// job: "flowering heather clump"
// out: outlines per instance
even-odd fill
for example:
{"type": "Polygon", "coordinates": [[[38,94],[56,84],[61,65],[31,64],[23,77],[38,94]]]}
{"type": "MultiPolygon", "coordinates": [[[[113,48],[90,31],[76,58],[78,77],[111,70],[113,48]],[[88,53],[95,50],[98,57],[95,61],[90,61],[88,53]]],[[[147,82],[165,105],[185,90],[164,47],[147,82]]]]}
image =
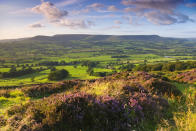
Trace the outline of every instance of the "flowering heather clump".
{"type": "Polygon", "coordinates": [[[147,90],[153,94],[159,95],[176,96],[180,96],[183,94],[179,91],[181,90],[178,90],[176,86],[173,85],[168,82],[164,81],[160,79],[154,78],[153,78],[149,80],[144,83],[143,85],[147,90]]]}
{"type": "Polygon", "coordinates": [[[29,129],[34,130],[48,130],[50,129],[61,130],[65,129],[70,130],[123,130],[133,129],[133,126],[139,124],[137,123],[141,120],[140,117],[142,118],[138,112],[143,108],[139,106],[126,107],[123,102],[112,97],[106,96],[100,96],[100,97],[83,93],[76,93],[68,95],[59,95],[51,97],[35,102],[30,103],[26,109],[25,114],[22,110],[21,115],[19,112],[15,113],[11,113],[14,115],[7,120],[11,122],[7,123],[13,128],[29,129]],[[134,115],[128,115],[134,113],[134,115]],[[14,119],[19,118],[21,119],[14,119]],[[23,119],[20,118],[23,117],[23,119]]]}
{"type": "Polygon", "coordinates": [[[90,129],[99,129],[97,130],[103,129],[107,130],[120,129],[126,129],[126,123],[128,122],[127,118],[123,116],[124,110],[123,105],[118,101],[108,96],[94,97],[96,96],[78,93],[77,94],[73,94],[66,96],[64,96],[60,98],[63,102],[61,105],[57,106],[56,114],[61,113],[62,117],[61,118],[62,122],[57,124],[63,125],[62,121],[63,122],[68,122],[66,126],[71,129],[81,129],[85,130],[90,129]],[[69,115],[72,114],[71,116],[69,115]]]}
{"type": "Polygon", "coordinates": [[[22,90],[24,93],[31,97],[36,97],[45,96],[49,94],[56,93],[69,89],[73,87],[78,84],[78,81],[74,81],[74,80],[72,81],[64,81],[59,83],[51,84],[36,85],[28,87],[23,87],[22,90]]]}
{"type": "Polygon", "coordinates": [[[194,70],[181,73],[176,76],[175,79],[176,80],[180,82],[188,83],[192,84],[190,83],[195,83],[196,81],[196,69],[194,69],[194,70]]]}
{"type": "Polygon", "coordinates": [[[29,87],[23,87],[22,89],[28,96],[35,97],[39,97],[48,95],[49,97],[31,101],[23,105],[14,106],[7,111],[8,118],[6,121],[6,126],[13,130],[17,129],[22,131],[25,130],[35,131],[48,130],[77,130],[75,131],[84,130],[124,130],[122,131],[131,130],[145,130],[145,124],[155,125],[159,123],[163,118],[167,119],[170,114],[168,102],[162,98],[162,95],[175,96],[181,95],[181,92],[173,85],[153,75],[143,72],[132,73],[126,72],[122,74],[118,73],[115,78],[115,75],[96,80],[89,80],[83,81],[79,80],[66,81],[54,84],[46,84],[29,87]],[[71,89],[73,90],[66,90],[71,89]]]}
{"type": "Polygon", "coordinates": [[[137,116],[141,116],[138,119],[138,120],[144,118],[142,119],[147,119],[154,120],[154,121],[163,117],[164,116],[163,112],[167,111],[167,110],[169,106],[168,102],[164,99],[161,98],[157,96],[152,97],[144,88],[140,87],[139,86],[137,91],[135,87],[124,87],[125,95],[126,96],[124,100],[125,101],[127,102],[129,107],[132,108],[134,108],[135,112],[136,114],[137,112],[137,116]]]}
{"type": "Polygon", "coordinates": [[[157,77],[155,75],[149,74],[150,73],[139,71],[141,72],[123,72],[115,74],[111,76],[110,76],[106,78],[110,80],[113,79],[120,79],[133,80],[140,81],[140,82],[148,80],[154,77],[157,77]]]}
{"type": "Polygon", "coordinates": [[[141,81],[145,81],[150,79],[154,77],[155,76],[146,72],[137,72],[136,74],[135,72],[135,77],[141,81]]]}

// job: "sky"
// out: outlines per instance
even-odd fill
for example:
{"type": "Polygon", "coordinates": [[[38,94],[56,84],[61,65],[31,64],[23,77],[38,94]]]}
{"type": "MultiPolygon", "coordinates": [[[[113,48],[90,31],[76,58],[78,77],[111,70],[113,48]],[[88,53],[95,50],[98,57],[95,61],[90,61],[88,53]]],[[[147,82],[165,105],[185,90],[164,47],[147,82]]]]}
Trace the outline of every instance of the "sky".
{"type": "Polygon", "coordinates": [[[45,35],[49,36],[57,34],[94,34],[117,35],[159,35],[165,37],[195,38],[196,38],[196,0],[0,0],[0,39],[11,39],[29,37],[40,35],[45,35]]]}

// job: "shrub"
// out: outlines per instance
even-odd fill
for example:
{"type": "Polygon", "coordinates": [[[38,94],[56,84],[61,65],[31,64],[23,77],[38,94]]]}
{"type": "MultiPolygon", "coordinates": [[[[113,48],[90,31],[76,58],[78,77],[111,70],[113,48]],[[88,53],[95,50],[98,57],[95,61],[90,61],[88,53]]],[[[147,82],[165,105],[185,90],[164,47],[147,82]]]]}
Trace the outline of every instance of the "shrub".
{"type": "Polygon", "coordinates": [[[28,87],[23,87],[22,90],[25,94],[31,97],[42,97],[55,93],[61,92],[65,90],[67,90],[74,87],[74,86],[78,85],[79,82],[75,80],[71,80],[73,81],[65,81],[53,84],[49,84],[35,85],[28,87]]]}
{"type": "Polygon", "coordinates": [[[27,128],[31,128],[33,130],[48,130],[52,129],[57,130],[64,130],[62,129],[71,130],[127,130],[130,128],[129,124],[133,124],[133,120],[134,120],[136,116],[129,117],[130,112],[132,109],[128,110],[124,107],[123,103],[111,97],[107,96],[96,97],[96,96],[83,93],[74,93],[76,94],[64,95],[60,95],[54,96],[49,99],[45,99],[40,101],[29,104],[24,116],[23,119],[26,119],[25,123],[23,123],[23,120],[19,119],[16,120],[14,116],[9,119],[10,122],[9,125],[14,128],[18,128],[19,126],[27,128]]]}
{"type": "Polygon", "coordinates": [[[48,79],[52,81],[56,81],[64,79],[68,77],[69,76],[69,72],[67,70],[63,69],[61,70],[52,71],[48,76],[48,79]]]}
{"type": "Polygon", "coordinates": [[[157,95],[166,95],[171,97],[172,95],[176,96],[180,96],[182,95],[181,91],[177,89],[177,87],[173,85],[168,82],[164,81],[160,79],[154,78],[150,78],[152,79],[148,80],[143,84],[146,89],[150,92],[157,95]]]}
{"type": "Polygon", "coordinates": [[[164,118],[164,112],[168,112],[167,111],[169,107],[169,106],[168,101],[160,97],[156,96],[155,97],[151,96],[145,88],[141,87],[135,87],[125,86],[123,89],[125,94],[123,95],[124,99],[122,100],[125,101],[129,104],[126,104],[132,108],[133,106],[138,111],[135,113],[138,113],[140,117],[138,119],[144,118],[144,119],[158,122],[163,116],[164,118]],[[125,95],[127,97],[124,97],[125,95]]]}
{"type": "Polygon", "coordinates": [[[188,83],[192,83],[196,82],[196,70],[191,70],[193,71],[189,71],[178,74],[174,79],[180,82],[188,83]]]}

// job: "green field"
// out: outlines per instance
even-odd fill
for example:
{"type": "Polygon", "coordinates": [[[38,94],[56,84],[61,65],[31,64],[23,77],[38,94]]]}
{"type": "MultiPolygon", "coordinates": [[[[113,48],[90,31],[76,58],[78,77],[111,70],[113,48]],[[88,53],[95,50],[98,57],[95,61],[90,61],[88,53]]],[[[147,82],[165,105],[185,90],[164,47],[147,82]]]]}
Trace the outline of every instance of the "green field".
{"type": "MultiPolygon", "coordinates": [[[[176,61],[176,58],[167,58],[156,55],[151,54],[137,55],[131,55],[130,57],[123,59],[123,58],[118,61],[117,62],[117,58],[111,58],[111,56],[96,56],[98,57],[91,56],[90,57],[88,53],[87,57],[83,56],[80,56],[80,58],[69,58],[71,59],[65,58],[55,58],[45,59],[51,61],[49,60],[72,62],[70,61],[85,60],[94,61],[98,61],[101,63],[93,70],[96,72],[112,72],[111,66],[110,68],[105,67],[110,64],[108,63],[114,63],[112,62],[116,63],[112,65],[112,68],[114,68],[118,70],[118,67],[128,62],[136,65],[145,63],[144,62],[144,60],[147,60],[147,63],[151,64],[159,62],[170,61],[176,61]]],[[[47,79],[49,72],[50,74],[50,70],[44,70],[46,71],[41,71],[41,72],[23,76],[21,77],[14,78],[0,79],[0,86],[16,86],[28,84],[45,83],[49,82],[47,83],[54,82],[47,79]]],[[[94,76],[89,76],[86,71],[87,69],[87,67],[83,67],[79,65],[76,68],[72,65],[68,66],[56,66],[57,69],[65,69],[69,71],[71,77],[67,78],[68,80],[73,79],[90,79],[99,78],[94,76]]],[[[0,72],[7,72],[10,70],[10,66],[9,68],[0,68],[0,72]]],[[[187,56],[183,56],[185,57],[179,57],[182,58],[192,58],[187,56]]],[[[33,63],[23,63],[25,64],[30,64],[28,65],[35,64],[35,63],[31,62],[33,63]]],[[[19,66],[17,69],[21,69],[19,66]]],[[[45,67],[47,66],[43,66],[41,67],[45,67]]],[[[32,67],[35,68],[37,67],[32,67]]]]}
{"type": "MultiPolygon", "coordinates": [[[[58,128],[59,122],[63,121],[61,114],[65,112],[69,114],[65,118],[70,116],[70,120],[78,124],[79,115],[72,117],[77,109],[79,114],[83,111],[90,111],[84,118],[89,124],[89,119],[92,119],[95,125],[103,124],[102,119],[106,123],[112,121],[110,117],[120,122],[127,120],[131,120],[127,125],[134,130],[147,130],[190,131],[196,129],[195,99],[196,71],[196,46],[195,42],[184,39],[170,38],[165,38],[157,36],[113,36],[69,35],[57,35],[49,37],[40,36],[13,41],[0,41],[0,130],[15,130],[19,125],[21,129],[27,127],[41,129],[49,126],[58,128]],[[64,97],[74,103],[68,105],[73,105],[73,109],[67,110],[66,102],[60,102],[64,97]],[[113,108],[117,108],[123,111],[117,113],[118,118],[112,116],[117,114],[108,115],[113,112],[113,108]],[[57,78],[62,75],[61,70],[65,74],[70,74],[60,79],[53,79],[53,75],[57,78]],[[104,118],[98,118],[105,112],[104,118]],[[137,108],[131,105],[133,103],[137,104],[137,108]],[[140,123],[132,123],[136,120],[140,121],[140,123]],[[121,112],[125,113],[119,119],[121,112]],[[55,112],[62,109],[62,112],[55,112]],[[96,113],[101,113],[95,117],[96,113]],[[122,104],[117,107],[116,104],[122,104]],[[140,110],[140,113],[134,111],[140,110]],[[32,123],[36,120],[38,123],[32,123]],[[97,103],[101,103],[98,107],[97,103]],[[105,106],[104,100],[107,104],[105,106]],[[167,108],[167,111],[163,110],[167,108]]],[[[86,123],[81,125],[87,130],[86,123]]]]}

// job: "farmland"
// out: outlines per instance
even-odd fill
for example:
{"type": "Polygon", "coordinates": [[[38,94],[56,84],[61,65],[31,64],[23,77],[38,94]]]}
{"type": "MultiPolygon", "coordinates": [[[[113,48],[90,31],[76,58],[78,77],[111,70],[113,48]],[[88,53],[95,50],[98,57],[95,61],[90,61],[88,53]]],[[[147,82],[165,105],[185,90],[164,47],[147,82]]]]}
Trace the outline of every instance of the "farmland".
{"type": "Polygon", "coordinates": [[[102,129],[107,130],[163,130],[195,130],[196,120],[195,113],[196,107],[195,103],[196,67],[196,43],[187,39],[167,38],[156,36],[118,36],[96,35],[56,35],[51,37],[45,36],[39,36],[16,40],[0,41],[0,125],[0,130],[46,130],[53,129],[60,130],[64,129],[73,130],[98,130],[102,129]],[[59,80],[49,80],[49,74],[58,72],[64,70],[68,71],[69,75],[59,80]]]}
{"type": "Polygon", "coordinates": [[[80,63],[74,64],[70,62],[85,61],[100,62],[94,69],[95,72],[110,72],[114,71],[119,72],[119,67],[123,64],[130,63],[136,65],[147,63],[149,64],[180,60],[181,61],[186,61],[195,60],[195,52],[196,48],[194,42],[182,39],[167,38],[163,38],[158,36],[110,36],[76,35],[57,35],[52,37],[38,36],[21,40],[9,41],[4,42],[0,42],[0,56],[1,54],[0,63],[0,72],[8,72],[11,68],[11,66],[15,66],[17,70],[21,69],[24,65],[26,67],[39,68],[41,67],[46,69],[40,72],[22,76],[16,78],[12,78],[0,79],[0,86],[9,86],[40,83],[53,82],[46,79],[50,71],[47,65],[38,65],[45,61],[56,61],[60,62],[62,61],[68,63],[63,65],[59,66],[53,65],[58,69],[67,69],[70,73],[70,78],[66,79],[93,79],[98,77],[90,76],[86,73],[87,67],[83,66],[82,67],[80,63]]]}

